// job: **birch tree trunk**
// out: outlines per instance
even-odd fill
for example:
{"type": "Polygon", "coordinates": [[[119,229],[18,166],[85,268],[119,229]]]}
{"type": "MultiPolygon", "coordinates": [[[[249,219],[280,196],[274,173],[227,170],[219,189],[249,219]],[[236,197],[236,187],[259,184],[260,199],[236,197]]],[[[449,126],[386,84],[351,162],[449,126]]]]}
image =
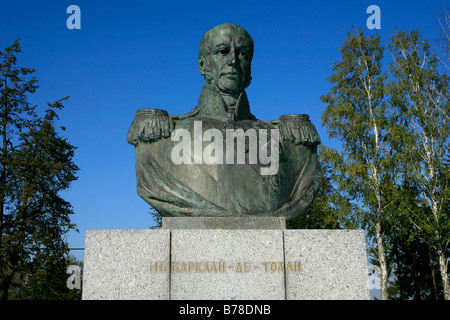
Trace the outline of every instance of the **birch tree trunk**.
{"type": "Polygon", "coordinates": [[[450,131],[447,112],[448,104],[449,77],[440,72],[437,66],[438,59],[435,53],[431,52],[429,43],[421,38],[420,34],[416,31],[409,32],[398,32],[392,38],[389,46],[393,59],[391,69],[395,77],[391,87],[394,105],[400,120],[399,127],[403,141],[402,148],[399,152],[404,154],[404,158],[410,169],[410,175],[418,187],[421,202],[427,204],[429,209],[421,216],[412,217],[412,226],[420,232],[422,240],[426,242],[437,255],[439,260],[439,268],[443,286],[445,299],[450,301],[450,288],[448,276],[448,258],[446,254],[450,239],[449,220],[448,214],[445,210],[448,205],[449,166],[444,161],[448,158],[450,131]]]}
{"type": "Polygon", "coordinates": [[[444,253],[439,253],[439,261],[440,271],[442,278],[443,285],[444,291],[444,296],[445,300],[450,300],[450,287],[448,275],[448,259],[444,253]]]}
{"type": "Polygon", "coordinates": [[[387,264],[385,256],[384,246],[382,238],[381,227],[381,226],[380,222],[377,222],[375,228],[376,228],[377,250],[378,258],[380,265],[380,294],[381,300],[387,300],[388,298],[388,293],[387,289],[388,283],[388,275],[387,264]]]}
{"type": "Polygon", "coordinates": [[[342,60],[335,64],[333,69],[335,73],[328,79],[334,85],[330,93],[322,97],[322,101],[329,103],[322,117],[323,122],[332,137],[338,137],[343,143],[343,151],[340,156],[340,163],[335,166],[340,176],[336,181],[342,190],[362,203],[361,226],[369,231],[370,240],[375,242],[375,256],[380,266],[381,275],[381,299],[388,300],[388,264],[386,252],[386,231],[381,228],[385,219],[385,202],[382,190],[385,186],[382,179],[391,174],[386,168],[386,158],[389,158],[383,138],[386,133],[386,120],[384,95],[386,75],[381,71],[381,62],[383,54],[383,48],[380,44],[379,37],[365,37],[361,31],[350,33],[341,49],[342,60]]]}

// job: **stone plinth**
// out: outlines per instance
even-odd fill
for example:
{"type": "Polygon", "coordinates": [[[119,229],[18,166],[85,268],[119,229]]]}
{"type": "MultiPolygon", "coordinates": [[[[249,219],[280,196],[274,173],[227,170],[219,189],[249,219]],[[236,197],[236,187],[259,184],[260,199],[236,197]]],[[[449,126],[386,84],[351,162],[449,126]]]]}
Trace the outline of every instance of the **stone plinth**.
{"type": "Polygon", "coordinates": [[[279,220],[247,221],[237,219],[229,221],[191,218],[182,218],[186,221],[163,221],[164,230],[89,230],[86,234],[83,292],[83,299],[125,299],[194,300],[198,299],[221,300],[241,299],[246,300],[361,299],[370,299],[364,231],[358,230],[287,230],[279,220]],[[252,229],[239,229],[243,224],[252,229]]]}
{"type": "Polygon", "coordinates": [[[284,273],[281,269],[271,273],[265,270],[267,264],[275,263],[279,266],[284,263],[283,250],[283,234],[281,230],[172,230],[171,254],[172,264],[177,263],[179,268],[172,270],[171,281],[171,298],[178,300],[191,299],[234,300],[238,299],[277,300],[285,299],[284,273]],[[187,272],[181,269],[184,263],[188,269],[187,272]]]}
{"type": "Polygon", "coordinates": [[[296,259],[302,260],[302,271],[298,273],[286,273],[286,283],[287,299],[292,300],[311,300],[315,299],[352,300],[370,299],[368,279],[368,269],[364,231],[360,230],[285,230],[284,237],[285,257],[286,261],[296,259]]]}
{"type": "Polygon", "coordinates": [[[169,273],[149,273],[149,266],[155,261],[170,261],[170,232],[166,230],[148,230],[86,230],[82,296],[84,299],[119,300],[121,299],[128,300],[134,299],[139,300],[164,300],[169,299],[169,273]]]}

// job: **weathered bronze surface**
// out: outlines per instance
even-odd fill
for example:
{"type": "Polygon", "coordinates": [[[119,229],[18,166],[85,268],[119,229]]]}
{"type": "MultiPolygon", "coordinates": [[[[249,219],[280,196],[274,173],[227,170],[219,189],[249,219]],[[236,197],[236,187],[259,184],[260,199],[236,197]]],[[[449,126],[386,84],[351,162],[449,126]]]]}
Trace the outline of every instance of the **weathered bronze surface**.
{"type": "Polygon", "coordinates": [[[321,141],[308,115],[302,114],[285,115],[274,121],[260,121],[251,113],[248,99],[245,90],[251,83],[251,62],[253,55],[253,40],[244,28],[233,24],[222,24],[206,32],[201,41],[198,66],[206,81],[197,105],[190,113],[177,116],[168,114],[164,109],[139,109],[128,133],[127,141],[135,146],[137,187],[138,194],[163,216],[202,216],[206,217],[247,216],[271,216],[292,219],[302,214],[312,202],[318,187],[317,174],[317,146],[321,141]],[[261,132],[267,132],[267,140],[252,140],[249,136],[244,150],[239,151],[238,143],[223,151],[223,158],[213,146],[231,146],[226,134],[233,131],[236,137],[254,130],[261,138],[261,132]],[[189,142],[192,147],[188,153],[186,148],[179,152],[182,143],[189,142]],[[271,159],[269,163],[262,161],[258,154],[265,154],[271,159]],[[187,136],[176,134],[181,131],[193,137],[193,141],[185,141],[187,136]],[[179,164],[174,159],[174,153],[185,160],[179,164]],[[234,164],[228,156],[230,149],[234,150],[234,164]],[[246,158],[244,162],[236,160],[241,153],[246,158]],[[213,137],[205,135],[206,132],[213,133],[213,137]]]}

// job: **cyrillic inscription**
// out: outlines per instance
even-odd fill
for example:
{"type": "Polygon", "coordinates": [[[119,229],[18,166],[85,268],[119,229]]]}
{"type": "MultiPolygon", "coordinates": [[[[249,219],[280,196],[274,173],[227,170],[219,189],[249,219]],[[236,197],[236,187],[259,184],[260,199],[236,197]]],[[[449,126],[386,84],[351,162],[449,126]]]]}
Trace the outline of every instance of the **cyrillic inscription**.
{"type": "MultiPolygon", "coordinates": [[[[200,261],[175,261],[170,264],[170,271],[173,273],[222,273],[226,272],[247,273],[260,270],[260,271],[269,273],[282,272],[301,272],[301,261],[278,262],[270,261],[259,263],[253,263],[246,261],[231,263],[227,263],[224,261],[214,261],[210,262],[200,261]]],[[[154,273],[169,272],[169,263],[166,261],[159,261],[157,262],[152,262],[149,269],[150,273],[154,273]]]]}

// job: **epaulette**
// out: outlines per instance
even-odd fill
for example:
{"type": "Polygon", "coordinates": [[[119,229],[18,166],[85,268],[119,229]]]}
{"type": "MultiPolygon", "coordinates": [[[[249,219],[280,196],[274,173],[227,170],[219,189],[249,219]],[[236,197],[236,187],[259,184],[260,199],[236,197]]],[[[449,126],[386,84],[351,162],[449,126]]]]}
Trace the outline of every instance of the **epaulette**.
{"type": "Polygon", "coordinates": [[[140,142],[152,142],[164,137],[170,137],[171,132],[174,130],[174,121],[172,117],[168,115],[167,111],[160,109],[140,109],[136,111],[136,116],[132,123],[128,132],[127,139],[128,143],[136,146],[140,142]]]}
{"type": "Polygon", "coordinates": [[[291,114],[281,116],[277,122],[276,120],[280,134],[281,138],[285,141],[297,144],[303,144],[309,146],[315,146],[320,144],[321,142],[320,138],[314,125],[309,119],[309,116],[305,114],[291,114]]]}

